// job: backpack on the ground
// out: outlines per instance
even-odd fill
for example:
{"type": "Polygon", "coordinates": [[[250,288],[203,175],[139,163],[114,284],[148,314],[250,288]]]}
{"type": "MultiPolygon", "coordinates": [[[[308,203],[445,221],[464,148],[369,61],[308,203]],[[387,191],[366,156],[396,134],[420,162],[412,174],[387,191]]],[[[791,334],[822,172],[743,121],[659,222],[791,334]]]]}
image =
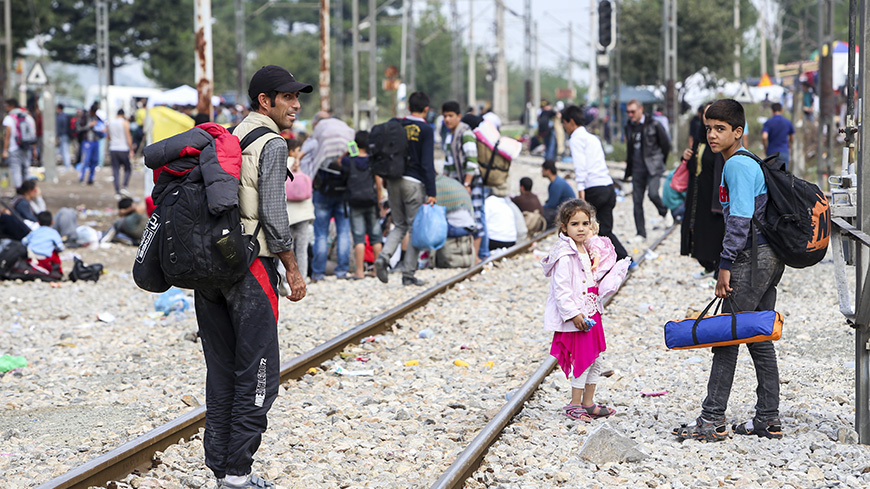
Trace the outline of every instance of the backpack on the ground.
{"type": "Polygon", "coordinates": [[[407,132],[405,128],[398,119],[393,118],[384,123],[373,126],[369,136],[368,151],[370,158],[370,164],[374,174],[386,179],[395,179],[403,176],[407,162],[409,158],[407,132]]]}
{"type": "Polygon", "coordinates": [[[14,266],[19,260],[26,259],[27,255],[27,249],[25,245],[18,240],[8,239],[2,239],[0,242],[0,279],[5,279],[14,266]]]}
{"type": "Polygon", "coordinates": [[[373,171],[371,167],[370,160],[364,164],[362,170],[355,160],[355,158],[347,158],[348,165],[342,164],[342,171],[346,176],[346,200],[351,207],[366,207],[377,205],[378,201],[373,171]]]}
{"type": "Polygon", "coordinates": [[[21,149],[30,150],[37,142],[37,137],[34,125],[28,123],[28,115],[20,111],[15,114],[16,122],[16,133],[15,137],[17,146],[21,149]]]}
{"type": "MultiPolygon", "coordinates": [[[[165,187],[144,231],[133,267],[134,280],[139,287],[152,292],[163,292],[171,286],[190,289],[207,288],[217,288],[234,284],[244,275],[260,250],[257,238],[260,228],[259,223],[250,235],[243,228],[239,206],[214,214],[210,210],[201,168],[196,168],[179,176],[165,187]]],[[[255,129],[243,138],[240,144],[242,151],[261,136],[273,131],[264,127],[255,129]]]]}
{"type": "Polygon", "coordinates": [[[51,268],[45,268],[35,261],[25,257],[16,261],[8,271],[4,274],[4,278],[8,280],[16,280],[29,281],[40,280],[50,282],[55,282],[60,281],[64,278],[57,263],[51,264],[51,268]]]}
{"type": "Polygon", "coordinates": [[[740,150],[734,154],[751,157],[760,164],[768,191],[768,198],[763,224],[753,217],[753,225],[760,229],[773,250],[785,264],[793,268],[803,268],[816,264],[824,258],[830,238],[831,215],[828,202],[823,192],[816,185],[796,177],[784,169],[784,163],[776,161],[778,154],[772,155],[763,160],[749,151],[740,150]]]}
{"type": "Polygon", "coordinates": [[[74,282],[79,280],[86,281],[92,281],[97,282],[102,274],[103,268],[103,264],[97,264],[85,265],[83,261],[77,257],[74,257],[74,265],[72,270],[69,274],[69,279],[74,282]]]}

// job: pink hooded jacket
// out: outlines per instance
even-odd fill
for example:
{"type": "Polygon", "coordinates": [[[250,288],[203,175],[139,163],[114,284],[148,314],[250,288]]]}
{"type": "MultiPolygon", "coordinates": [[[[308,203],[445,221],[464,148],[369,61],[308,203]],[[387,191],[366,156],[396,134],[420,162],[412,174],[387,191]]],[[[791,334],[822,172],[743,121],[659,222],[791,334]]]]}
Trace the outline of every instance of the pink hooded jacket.
{"type": "Polygon", "coordinates": [[[604,310],[600,303],[616,292],[624,279],[631,261],[629,257],[617,262],[613,245],[608,237],[594,236],[585,241],[585,247],[590,254],[598,254],[599,258],[598,266],[592,273],[592,282],[588,280],[586,267],[574,241],[568,237],[560,234],[559,239],[550,251],[549,255],[540,261],[546,275],[550,280],[550,290],[545,308],[544,329],[548,331],[569,332],[578,331],[571,319],[581,313],[588,317],[604,310]],[[588,288],[598,286],[598,296],[587,293],[588,288]]]}

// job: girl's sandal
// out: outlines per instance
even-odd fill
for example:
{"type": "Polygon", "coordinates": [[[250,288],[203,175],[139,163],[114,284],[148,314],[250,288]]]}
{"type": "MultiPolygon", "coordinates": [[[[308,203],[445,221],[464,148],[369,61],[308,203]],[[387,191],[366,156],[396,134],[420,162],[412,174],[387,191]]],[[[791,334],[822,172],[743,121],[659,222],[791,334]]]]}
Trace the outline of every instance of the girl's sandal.
{"type": "Polygon", "coordinates": [[[593,418],[589,415],[584,407],[579,404],[569,404],[562,407],[563,415],[572,419],[576,420],[580,420],[586,422],[591,422],[593,418]]]}
{"type": "Polygon", "coordinates": [[[589,417],[593,419],[597,419],[606,418],[611,416],[616,413],[616,410],[603,405],[583,406],[581,405],[582,409],[586,412],[589,417]]]}

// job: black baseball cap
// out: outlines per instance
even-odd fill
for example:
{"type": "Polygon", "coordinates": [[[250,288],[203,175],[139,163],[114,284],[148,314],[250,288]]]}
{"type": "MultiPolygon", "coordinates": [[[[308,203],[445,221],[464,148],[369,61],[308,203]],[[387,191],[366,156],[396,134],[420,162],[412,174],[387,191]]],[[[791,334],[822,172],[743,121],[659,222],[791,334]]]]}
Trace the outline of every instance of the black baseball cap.
{"type": "Polygon", "coordinates": [[[249,96],[252,101],[256,101],[260,93],[267,93],[272,91],[285,93],[290,92],[296,92],[311,93],[313,89],[312,85],[298,82],[292,74],[284,68],[274,65],[269,65],[263,67],[254,74],[250,82],[248,92],[249,96]]]}

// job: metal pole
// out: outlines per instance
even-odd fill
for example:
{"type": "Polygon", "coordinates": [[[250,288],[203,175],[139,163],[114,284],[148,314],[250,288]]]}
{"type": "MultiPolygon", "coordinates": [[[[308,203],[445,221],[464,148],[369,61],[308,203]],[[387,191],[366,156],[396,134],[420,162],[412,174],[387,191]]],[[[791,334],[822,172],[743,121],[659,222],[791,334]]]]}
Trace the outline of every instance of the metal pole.
{"type": "MultiPolygon", "coordinates": [[[[573,70],[574,64],[573,41],[573,22],[569,22],[568,25],[568,83],[568,88],[572,98],[569,105],[574,103],[574,87],[573,70]]],[[[595,70],[595,62],[590,68],[592,71],[592,76],[590,86],[591,87],[597,86],[596,80],[597,74],[595,70]]],[[[594,49],[593,50],[593,56],[595,56],[594,49]]],[[[595,88],[589,88],[593,90],[595,88]]],[[[592,10],[595,11],[594,7],[592,10]]]]}
{"type": "MultiPolygon", "coordinates": [[[[533,103],[534,101],[533,109],[537,108],[542,99],[539,60],[539,56],[538,27],[538,23],[534,21],[534,74],[533,97],[533,103]]],[[[533,115],[537,115],[537,111],[533,110],[533,115]]]]}
{"type": "Polygon", "coordinates": [[[766,16],[765,12],[767,4],[762,2],[760,12],[760,22],[761,36],[760,34],[761,41],[760,52],[761,76],[767,75],[767,31],[766,16]]]}
{"type": "MultiPolygon", "coordinates": [[[[598,51],[595,46],[595,40],[599,38],[597,32],[598,28],[597,16],[598,12],[597,7],[599,0],[590,0],[589,12],[590,12],[589,34],[591,42],[590,51],[591,58],[589,61],[589,78],[587,98],[590,101],[597,100],[600,95],[598,88],[599,83],[598,62],[598,51]]],[[[572,29],[573,25],[569,22],[569,64],[569,88],[573,88],[573,34],[572,29]]]]}
{"type": "Polygon", "coordinates": [[[107,97],[107,87],[109,80],[109,67],[108,38],[108,6],[106,0],[97,0],[95,5],[96,9],[96,49],[97,65],[99,77],[99,93],[98,98],[100,105],[104,110],[108,110],[106,101],[107,97]]]}
{"type": "Polygon", "coordinates": [[[320,68],[319,79],[320,111],[330,111],[330,6],[330,0],[321,0],[320,9],[320,25],[321,29],[320,36],[320,68]]]}
{"type": "Polygon", "coordinates": [[[377,34],[376,18],[377,14],[377,9],[376,0],[369,0],[369,23],[370,21],[369,31],[370,35],[368,44],[369,62],[369,102],[368,106],[369,118],[369,122],[368,129],[375,125],[377,118],[377,60],[376,56],[377,34]]]}
{"type": "Polygon", "coordinates": [[[352,27],[352,86],[353,108],[353,124],[355,128],[359,128],[360,105],[359,94],[360,96],[359,77],[359,52],[360,48],[359,33],[359,0],[352,0],[352,17],[351,21],[352,27]]]}
{"type": "Polygon", "coordinates": [[[213,92],[213,73],[211,0],[194,0],[194,9],[195,51],[195,78],[198,94],[197,113],[206,114],[210,122],[213,118],[213,113],[211,100],[213,92]]]}
{"type": "MultiPolygon", "coordinates": [[[[870,195],[867,191],[870,187],[870,172],[864,171],[863,164],[869,157],[867,143],[870,139],[870,128],[867,123],[870,119],[870,86],[867,82],[868,55],[865,48],[860,51],[860,73],[866,74],[859,79],[856,116],[858,151],[857,177],[858,181],[857,196],[858,205],[857,214],[858,221],[857,226],[865,233],[870,232],[870,195]]],[[[855,427],[861,444],[870,444],[870,353],[867,348],[870,337],[870,326],[857,326],[855,335],[856,401],[855,427]]],[[[870,23],[868,17],[870,13],[866,0],[861,2],[860,20],[860,41],[854,43],[850,43],[850,47],[857,45],[867,46],[870,41],[870,23]]],[[[867,270],[867,256],[862,247],[858,247],[863,251],[857,255],[856,277],[863,277],[867,270]]],[[[860,296],[861,284],[856,287],[856,310],[859,310],[859,302],[870,298],[860,296]]],[[[853,11],[853,5],[856,0],[850,0],[850,18],[853,11]]],[[[849,91],[855,86],[850,84],[849,91]]]]}
{"type": "Polygon", "coordinates": [[[237,87],[237,103],[241,103],[246,94],[247,82],[245,78],[245,47],[246,43],[245,36],[245,0],[235,0],[235,19],[236,41],[237,87]]]}
{"type": "Polygon", "coordinates": [[[404,83],[406,80],[407,52],[408,30],[408,0],[402,0],[402,19],[401,34],[400,57],[400,78],[404,83]]]}
{"type": "Polygon", "coordinates": [[[343,116],[345,108],[344,57],[344,16],[343,14],[344,0],[339,0],[333,3],[334,9],[335,54],[333,75],[334,81],[332,88],[332,96],[333,100],[332,107],[334,114],[338,116],[343,116]]]}
{"type": "MultiPolygon", "coordinates": [[[[739,80],[741,75],[740,65],[741,51],[741,45],[739,40],[739,36],[735,35],[734,59],[733,70],[735,80],[739,80]]],[[[740,0],[734,0],[733,15],[733,25],[735,34],[739,32],[740,26],[740,0]]]]}
{"type": "Polygon", "coordinates": [[[408,0],[409,32],[408,31],[409,37],[408,43],[409,51],[409,66],[408,68],[409,72],[407,90],[409,94],[416,91],[416,71],[417,49],[416,23],[414,17],[414,0],[408,0]]]}
{"type": "Polygon", "coordinates": [[[666,86],[666,106],[665,110],[670,126],[670,133],[672,141],[679,141],[678,134],[678,99],[675,88],[677,77],[677,0],[665,0],[663,11],[664,65],[664,75],[666,86]]]}
{"type": "Polygon", "coordinates": [[[523,112],[525,116],[525,124],[526,128],[530,128],[532,124],[532,118],[534,105],[532,103],[532,39],[531,0],[525,0],[524,7],[525,49],[524,64],[525,77],[524,92],[524,107],[523,112]]]}
{"type": "Polygon", "coordinates": [[[502,0],[496,0],[496,39],[497,45],[496,76],[494,88],[494,94],[492,106],[493,111],[505,121],[509,120],[508,111],[508,94],[507,65],[505,49],[505,6],[502,0]]]}
{"type": "Polygon", "coordinates": [[[469,32],[468,53],[468,106],[476,110],[477,101],[476,96],[477,86],[476,85],[477,59],[473,33],[474,16],[473,11],[474,0],[469,0],[469,24],[468,28],[469,32]]]}
{"type": "Polygon", "coordinates": [[[43,130],[42,145],[42,162],[45,169],[45,177],[47,181],[57,182],[56,138],[57,133],[56,122],[56,110],[54,94],[54,87],[51,85],[44,85],[42,95],[43,130]]]}
{"type": "Polygon", "coordinates": [[[4,0],[4,36],[5,58],[5,77],[3,89],[9,91],[6,95],[6,99],[12,91],[12,48],[11,25],[11,0],[4,0]]]}
{"type": "Polygon", "coordinates": [[[457,0],[451,0],[450,7],[451,7],[452,27],[453,33],[451,45],[452,56],[451,63],[451,98],[458,101],[462,99],[462,76],[463,78],[462,68],[461,41],[459,23],[459,17],[457,0]]]}

